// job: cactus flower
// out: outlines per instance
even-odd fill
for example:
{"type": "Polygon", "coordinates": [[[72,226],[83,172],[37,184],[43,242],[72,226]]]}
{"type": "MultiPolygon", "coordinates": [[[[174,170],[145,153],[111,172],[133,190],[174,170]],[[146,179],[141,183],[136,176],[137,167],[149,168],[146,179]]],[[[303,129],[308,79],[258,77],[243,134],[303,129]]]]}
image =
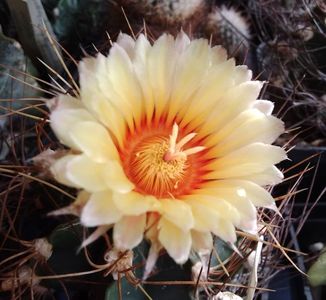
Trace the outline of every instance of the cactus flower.
{"type": "MultiPolygon", "coordinates": [[[[122,251],[134,248],[145,238],[152,244],[150,254],[153,258],[163,248],[179,264],[186,262],[191,252],[212,249],[212,234],[231,244],[236,242],[236,229],[252,233],[257,233],[257,207],[276,209],[274,199],[265,188],[280,182],[284,176],[274,165],[286,158],[286,152],[280,147],[271,145],[284,130],[283,122],[272,115],[273,105],[270,101],[257,99],[264,83],[252,79],[252,73],[245,65],[236,66],[234,59],[228,59],[225,50],[219,46],[211,47],[206,39],[191,40],[182,31],[176,38],[165,34],[152,43],[142,33],[136,40],[125,34],[121,34],[107,56],[98,53],[95,57],[84,58],[79,64],[80,96],[59,95],[50,102],[50,120],[52,129],[62,144],[72,150],[52,164],[51,170],[56,180],[64,185],[79,189],[82,199],[77,196],[81,223],[88,227],[113,228],[113,240],[115,248],[122,251]]],[[[156,262],[152,258],[151,265],[156,262]]]]}

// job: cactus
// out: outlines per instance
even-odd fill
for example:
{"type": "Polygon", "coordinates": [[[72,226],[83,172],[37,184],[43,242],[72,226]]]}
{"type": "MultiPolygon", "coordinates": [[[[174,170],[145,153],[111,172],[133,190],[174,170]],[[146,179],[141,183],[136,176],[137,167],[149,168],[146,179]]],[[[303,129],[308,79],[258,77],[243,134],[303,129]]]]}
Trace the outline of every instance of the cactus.
{"type": "Polygon", "coordinates": [[[125,5],[126,9],[131,6],[135,12],[142,16],[144,16],[146,21],[150,24],[155,24],[171,26],[176,25],[182,25],[186,21],[194,17],[198,18],[198,12],[200,15],[205,7],[205,1],[201,0],[165,0],[161,1],[151,0],[143,0],[139,1],[133,0],[121,0],[121,4],[125,5]]]}
{"type": "Polygon", "coordinates": [[[238,11],[232,7],[228,8],[225,6],[220,7],[215,7],[212,12],[209,13],[208,18],[206,23],[205,21],[203,29],[207,37],[211,36],[214,44],[220,44],[227,49],[228,53],[232,56],[236,55],[239,57],[244,58],[249,49],[250,41],[251,37],[250,30],[250,25],[248,19],[242,15],[241,11],[238,11]]]}

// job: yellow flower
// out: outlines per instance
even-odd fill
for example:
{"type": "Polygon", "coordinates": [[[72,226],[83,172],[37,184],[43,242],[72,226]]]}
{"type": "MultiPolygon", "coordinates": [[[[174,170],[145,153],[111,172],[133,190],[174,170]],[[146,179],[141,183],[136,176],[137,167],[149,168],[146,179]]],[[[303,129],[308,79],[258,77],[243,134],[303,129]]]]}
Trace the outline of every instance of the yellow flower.
{"type": "Polygon", "coordinates": [[[58,182],[82,190],[77,200],[82,225],[90,227],[102,226],[104,230],[113,225],[113,238],[116,249],[131,249],[139,244],[145,236],[152,244],[151,252],[152,258],[163,247],[177,263],[183,264],[188,258],[191,249],[198,251],[212,248],[212,233],[230,244],[236,241],[235,228],[252,233],[257,232],[257,218],[256,207],[276,208],[273,198],[263,187],[279,183],[282,179],[282,174],[274,165],[287,157],[283,148],[270,145],[284,130],[283,122],[271,115],[273,104],[266,100],[256,100],[264,83],[251,80],[252,72],[245,66],[235,66],[234,59],[228,59],[225,50],[220,47],[211,47],[205,39],[190,40],[183,31],[175,38],[165,34],[152,44],[141,34],[136,40],[122,33],[106,58],[103,54],[84,59],[79,63],[80,95],[77,99],[68,95],[60,95],[52,101],[50,118],[52,129],[63,144],[72,149],[70,153],[59,159],[52,165],[51,170],[58,182]]]}

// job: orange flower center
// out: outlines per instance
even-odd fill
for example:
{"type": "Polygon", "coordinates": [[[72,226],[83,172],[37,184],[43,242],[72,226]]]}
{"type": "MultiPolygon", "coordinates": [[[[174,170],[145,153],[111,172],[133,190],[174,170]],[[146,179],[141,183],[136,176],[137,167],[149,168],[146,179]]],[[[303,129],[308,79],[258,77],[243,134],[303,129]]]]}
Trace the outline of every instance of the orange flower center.
{"type": "Polygon", "coordinates": [[[204,147],[197,145],[192,141],[196,133],[191,133],[179,138],[179,128],[175,123],[173,128],[168,129],[163,126],[157,126],[156,129],[145,127],[132,133],[127,134],[124,147],[120,150],[120,154],[123,167],[127,176],[136,186],[135,190],[140,193],[149,195],[153,195],[158,198],[175,197],[187,194],[200,186],[203,169],[203,159],[201,154],[204,147]]]}

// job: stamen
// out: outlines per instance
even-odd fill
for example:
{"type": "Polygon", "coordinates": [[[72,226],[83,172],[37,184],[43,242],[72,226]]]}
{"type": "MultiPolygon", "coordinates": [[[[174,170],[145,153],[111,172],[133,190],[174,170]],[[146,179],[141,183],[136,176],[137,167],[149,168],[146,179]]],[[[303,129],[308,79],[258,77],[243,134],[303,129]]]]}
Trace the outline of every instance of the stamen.
{"type": "Polygon", "coordinates": [[[198,156],[189,156],[206,149],[193,140],[197,133],[190,133],[182,137],[178,125],[174,124],[171,131],[170,127],[151,130],[146,128],[142,131],[132,133],[125,147],[120,154],[122,163],[127,176],[135,184],[135,191],[145,195],[153,195],[160,199],[167,198],[174,198],[175,196],[188,194],[193,189],[197,188],[201,183],[201,178],[202,166],[198,156]]]}

